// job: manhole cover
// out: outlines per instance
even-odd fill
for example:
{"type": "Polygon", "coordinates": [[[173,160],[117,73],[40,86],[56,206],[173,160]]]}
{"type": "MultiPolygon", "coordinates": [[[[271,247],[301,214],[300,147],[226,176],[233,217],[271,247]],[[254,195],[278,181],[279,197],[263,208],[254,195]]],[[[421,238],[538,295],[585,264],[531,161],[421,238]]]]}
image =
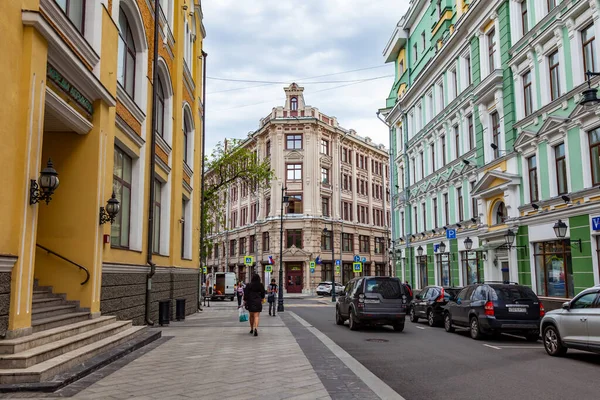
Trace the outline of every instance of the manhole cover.
{"type": "Polygon", "coordinates": [[[384,343],[389,342],[389,340],[383,339],[373,338],[369,338],[371,339],[367,339],[365,340],[369,342],[384,343]]]}

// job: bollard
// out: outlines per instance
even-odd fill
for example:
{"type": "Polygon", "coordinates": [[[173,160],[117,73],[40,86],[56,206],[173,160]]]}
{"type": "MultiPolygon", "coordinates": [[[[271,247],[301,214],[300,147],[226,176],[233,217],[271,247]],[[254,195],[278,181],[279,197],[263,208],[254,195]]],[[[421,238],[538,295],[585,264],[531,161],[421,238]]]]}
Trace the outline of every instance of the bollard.
{"type": "Polygon", "coordinates": [[[165,325],[169,325],[170,321],[171,300],[162,300],[160,301],[159,302],[159,325],[161,326],[165,325]]]}

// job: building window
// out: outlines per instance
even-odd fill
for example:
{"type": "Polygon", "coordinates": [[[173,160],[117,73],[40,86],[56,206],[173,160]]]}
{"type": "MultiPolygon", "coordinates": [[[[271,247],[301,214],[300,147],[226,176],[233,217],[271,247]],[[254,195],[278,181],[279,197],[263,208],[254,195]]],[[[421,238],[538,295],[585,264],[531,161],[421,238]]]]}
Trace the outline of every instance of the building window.
{"type": "Polygon", "coordinates": [[[600,184],[600,128],[598,128],[588,133],[590,151],[590,155],[592,175],[592,182],[594,186],[600,184]]]}
{"type": "Polygon", "coordinates": [[[290,109],[293,111],[297,111],[298,109],[298,101],[297,97],[291,97],[290,102],[290,109]]]}
{"type": "Polygon", "coordinates": [[[522,76],[523,85],[524,101],[524,105],[525,117],[531,114],[533,110],[533,99],[532,86],[531,71],[526,71],[522,76]]]}
{"type": "Polygon", "coordinates": [[[413,58],[415,62],[417,61],[418,57],[418,48],[416,42],[413,47],[413,52],[414,56],[413,58]]]}
{"type": "Polygon", "coordinates": [[[570,240],[565,240],[536,243],[534,245],[534,252],[538,294],[544,296],[566,298],[573,297],[574,293],[572,262],[570,240]]]}
{"type": "Polygon", "coordinates": [[[559,196],[568,192],[567,177],[567,170],[565,148],[564,142],[554,147],[555,157],[555,163],[557,178],[557,187],[559,196]]]}
{"type": "Polygon", "coordinates": [[[118,81],[132,99],[134,98],[136,58],[136,49],[130,25],[126,15],[121,7],[119,14],[119,31],[118,54],[118,66],[117,71],[118,81]]]}
{"type": "Polygon", "coordinates": [[[474,147],[474,132],[473,121],[473,117],[474,116],[470,115],[467,117],[468,129],[468,134],[469,150],[472,150],[474,147]]]}
{"type": "Polygon", "coordinates": [[[421,37],[423,51],[425,50],[426,46],[426,39],[425,32],[422,32],[421,37]]]}
{"type": "Polygon", "coordinates": [[[155,128],[156,134],[163,138],[164,138],[165,128],[165,94],[162,83],[160,77],[157,82],[158,86],[157,91],[157,97],[156,126],[155,128]]]}
{"type": "Polygon", "coordinates": [[[427,230],[426,219],[426,207],[425,203],[422,203],[421,205],[422,217],[423,225],[423,229],[424,231],[427,230]]]}
{"type": "Polygon", "coordinates": [[[503,224],[505,223],[507,218],[508,218],[508,212],[504,202],[499,202],[497,206],[495,208],[496,212],[495,213],[495,224],[503,224]]]}
{"type": "Polygon", "coordinates": [[[256,235],[252,235],[250,236],[249,247],[249,252],[253,253],[257,253],[258,250],[256,238],[256,235]]]}
{"type": "Polygon", "coordinates": [[[433,228],[438,228],[438,219],[437,198],[433,198],[432,200],[433,206],[433,228]]]}
{"type": "Polygon", "coordinates": [[[420,161],[420,166],[421,178],[422,180],[425,176],[426,175],[424,167],[424,155],[422,151],[419,153],[420,161]]]}
{"type": "Polygon", "coordinates": [[[374,253],[377,254],[383,254],[384,250],[384,238],[380,237],[375,237],[374,240],[374,253]]]}
{"type": "Polygon", "coordinates": [[[289,195],[289,203],[287,211],[287,214],[302,214],[303,212],[303,206],[302,195],[300,194],[295,194],[293,195],[289,195]]]}
{"type": "Polygon", "coordinates": [[[589,25],[581,31],[581,36],[583,52],[583,57],[584,73],[588,71],[595,71],[596,60],[595,41],[595,37],[594,24],[589,25]]]}
{"type": "Polygon", "coordinates": [[[321,249],[324,250],[331,250],[332,248],[332,239],[332,234],[331,230],[327,230],[322,232],[321,241],[321,249]]]}
{"type": "Polygon", "coordinates": [[[431,171],[432,173],[436,171],[436,167],[435,158],[436,157],[435,150],[435,143],[431,143],[430,145],[431,163],[432,169],[431,171]]]}
{"type": "Polygon", "coordinates": [[[329,155],[329,141],[324,139],[322,139],[321,142],[321,153],[324,154],[329,155]]]}
{"type": "Polygon", "coordinates": [[[269,216],[271,211],[271,199],[272,198],[268,197],[265,202],[265,212],[266,216],[269,216]]]}
{"type": "Polygon", "coordinates": [[[455,151],[456,157],[457,159],[460,155],[460,135],[459,126],[457,125],[453,127],[455,140],[455,151]]]}
{"type": "Polygon", "coordinates": [[[185,199],[182,199],[182,214],[180,222],[181,228],[181,257],[182,259],[186,259],[186,246],[187,244],[185,239],[186,235],[186,221],[185,216],[186,218],[185,212],[187,207],[187,203],[188,203],[185,199]]]}
{"type": "Polygon", "coordinates": [[[404,62],[402,59],[399,63],[398,70],[398,76],[402,76],[404,72],[404,62]]]}
{"type": "Polygon", "coordinates": [[[422,289],[428,286],[428,275],[427,260],[427,256],[423,255],[425,256],[418,256],[416,257],[416,261],[419,271],[419,279],[420,289],[422,289]]]}
{"type": "Polygon", "coordinates": [[[369,253],[370,251],[370,236],[360,235],[359,238],[359,252],[362,253],[369,253]]]}
{"type": "Polygon", "coordinates": [[[302,149],[302,135],[298,134],[288,134],[290,135],[286,135],[286,149],[289,150],[293,150],[302,149]]]}
{"type": "Polygon", "coordinates": [[[471,85],[472,83],[472,79],[471,64],[471,60],[470,56],[467,56],[465,59],[466,64],[467,68],[467,79],[468,85],[471,85]]]}
{"type": "Polygon", "coordinates": [[[269,232],[263,232],[262,237],[262,245],[263,251],[269,251],[270,247],[270,243],[269,232]]]}
{"type": "Polygon", "coordinates": [[[442,144],[442,166],[445,166],[446,164],[446,139],[444,134],[440,139],[442,144]]]}
{"type": "Polygon", "coordinates": [[[492,142],[496,147],[494,150],[494,158],[498,158],[500,155],[500,121],[498,112],[493,112],[491,116],[492,124],[492,142]]]}
{"type": "Polygon", "coordinates": [[[120,210],[111,226],[111,246],[116,247],[129,248],[130,223],[131,205],[132,160],[130,157],[117,147],[114,147],[114,154],[113,181],[113,190],[121,206],[120,210]]]}
{"type": "Polygon", "coordinates": [[[478,204],[477,200],[473,195],[472,193],[476,183],[474,182],[476,181],[472,181],[471,183],[470,181],[471,198],[472,218],[478,218],[478,204]]]}
{"type": "Polygon", "coordinates": [[[556,0],[547,0],[547,4],[548,12],[552,11],[556,6],[556,0]]]}
{"type": "Polygon", "coordinates": [[[235,256],[236,254],[236,241],[235,239],[231,239],[229,245],[229,250],[230,256],[235,256]]]}
{"type": "Polygon", "coordinates": [[[321,175],[322,183],[327,184],[331,183],[330,182],[329,177],[330,170],[327,168],[321,168],[321,175]]]}
{"type": "Polygon", "coordinates": [[[438,271],[440,280],[440,286],[451,286],[452,279],[451,274],[450,262],[448,253],[443,254],[438,254],[436,255],[438,267],[438,271]]]}
{"type": "Polygon", "coordinates": [[[184,116],[183,126],[183,160],[185,164],[189,166],[188,160],[189,161],[188,155],[189,151],[189,133],[191,132],[189,128],[189,125],[187,116],[184,116]]]}
{"type": "Polygon", "coordinates": [[[248,209],[249,208],[245,207],[241,209],[241,213],[240,226],[242,227],[246,225],[247,223],[248,209]]]}
{"type": "Polygon", "coordinates": [[[482,276],[483,274],[482,267],[480,266],[480,262],[479,253],[474,251],[461,251],[461,257],[463,276],[463,280],[465,285],[469,285],[483,282],[482,276]]]}
{"type": "Polygon", "coordinates": [[[456,70],[452,70],[450,73],[451,75],[451,79],[453,84],[452,91],[453,89],[452,96],[453,94],[453,99],[457,97],[458,93],[458,85],[457,72],[456,70]]]}
{"type": "Polygon", "coordinates": [[[160,249],[160,245],[161,217],[161,194],[162,184],[159,180],[155,180],[154,191],[154,204],[153,227],[153,241],[152,245],[153,253],[159,253],[160,249]]]}
{"type": "Polygon", "coordinates": [[[523,0],[521,3],[521,10],[522,30],[522,34],[523,36],[527,33],[529,29],[528,24],[528,8],[527,1],[529,0],[523,0]]]}
{"type": "Polygon", "coordinates": [[[418,226],[419,228],[418,221],[418,211],[416,205],[413,209],[414,213],[414,223],[413,230],[414,232],[418,231],[418,226]]]}
{"type": "Polygon", "coordinates": [[[443,195],[444,205],[444,210],[445,226],[448,226],[449,224],[449,198],[448,193],[444,193],[443,195]]]}
{"type": "Polygon", "coordinates": [[[353,215],[352,204],[347,202],[343,202],[343,219],[347,221],[353,221],[353,215]]]}
{"type": "Polygon", "coordinates": [[[77,29],[82,35],[84,31],[85,8],[86,2],[85,0],[54,0],[57,4],[62,10],[77,29]]]}
{"type": "Polygon", "coordinates": [[[266,143],[266,150],[265,148],[266,157],[270,157],[271,155],[271,142],[269,139],[266,143]]]}
{"type": "Polygon", "coordinates": [[[294,229],[290,230],[286,230],[286,246],[287,248],[291,248],[293,244],[296,248],[302,248],[302,230],[300,229],[294,229]]]}
{"type": "Polygon", "coordinates": [[[286,165],[287,173],[287,179],[288,181],[292,181],[301,180],[302,178],[302,164],[288,164],[286,165]]]}
{"type": "Polygon", "coordinates": [[[551,55],[548,56],[550,82],[550,86],[551,100],[556,100],[560,95],[559,69],[559,58],[558,51],[554,51],[551,55]]]}
{"type": "Polygon", "coordinates": [[[214,250],[214,257],[215,259],[219,258],[219,249],[220,245],[218,242],[216,245],[215,243],[214,250]]]}
{"type": "Polygon", "coordinates": [[[458,218],[459,222],[463,221],[464,219],[464,211],[463,198],[462,187],[456,188],[457,192],[458,218]]]}
{"type": "Polygon", "coordinates": [[[494,71],[496,68],[495,63],[496,43],[496,39],[495,30],[493,29],[487,34],[488,44],[488,61],[489,69],[490,73],[494,71]]]}
{"type": "Polygon", "coordinates": [[[345,233],[343,233],[342,238],[342,248],[343,252],[353,252],[353,234],[345,233]]]}
{"type": "Polygon", "coordinates": [[[530,202],[534,202],[539,200],[539,197],[537,181],[537,160],[535,155],[527,158],[528,172],[529,183],[530,191],[530,202]]]}
{"type": "Polygon", "coordinates": [[[330,217],[331,215],[329,209],[329,198],[325,197],[322,197],[322,215],[326,217],[330,217]]]}
{"type": "Polygon", "coordinates": [[[246,254],[246,249],[247,251],[246,244],[246,237],[243,237],[239,239],[239,255],[241,256],[246,254]]]}
{"type": "Polygon", "coordinates": [[[323,263],[321,266],[321,279],[322,281],[333,282],[333,267],[331,263],[323,263]]]}

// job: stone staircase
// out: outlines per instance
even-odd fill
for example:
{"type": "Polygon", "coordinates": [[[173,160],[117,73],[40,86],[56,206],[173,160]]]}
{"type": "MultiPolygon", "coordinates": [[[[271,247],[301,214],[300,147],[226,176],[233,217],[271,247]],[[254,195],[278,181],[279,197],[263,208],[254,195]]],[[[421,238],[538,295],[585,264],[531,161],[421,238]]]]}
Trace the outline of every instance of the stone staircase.
{"type": "Polygon", "coordinates": [[[153,331],[144,326],[132,326],[131,321],[119,321],[113,316],[106,316],[90,319],[90,312],[80,309],[76,302],[66,301],[64,295],[54,294],[50,287],[34,287],[32,310],[32,335],[6,340],[0,340],[0,392],[21,390],[24,383],[29,390],[36,390],[36,383],[41,383],[40,390],[53,391],[48,388],[52,386],[58,388],[64,385],[82,377],[118,358],[118,354],[105,355],[117,347],[124,355],[160,337],[160,331],[153,331]],[[67,372],[76,368],[75,376],[67,372]],[[51,380],[55,385],[43,384],[51,380]]]}

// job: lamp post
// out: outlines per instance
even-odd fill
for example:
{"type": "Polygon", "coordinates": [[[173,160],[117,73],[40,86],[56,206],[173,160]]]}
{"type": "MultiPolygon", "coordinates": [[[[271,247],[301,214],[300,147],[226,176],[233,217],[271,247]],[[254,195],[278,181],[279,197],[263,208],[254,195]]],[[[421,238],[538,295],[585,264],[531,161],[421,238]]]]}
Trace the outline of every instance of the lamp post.
{"type": "MultiPolygon", "coordinates": [[[[332,259],[331,263],[332,271],[332,293],[331,291],[332,302],[336,302],[336,292],[335,269],[335,264],[334,241],[334,221],[332,217],[331,224],[332,225],[331,234],[329,236],[331,240],[331,253],[332,259]]],[[[324,233],[327,234],[328,230],[326,226],[323,230],[324,233]]]]}
{"type": "Polygon", "coordinates": [[[277,312],[284,312],[284,305],[283,288],[284,284],[283,277],[283,262],[282,258],[283,246],[283,215],[284,207],[289,201],[289,196],[285,196],[285,191],[288,189],[282,185],[281,194],[282,198],[281,199],[280,229],[280,236],[279,273],[279,283],[280,287],[278,293],[278,301],[277,312]]]}

